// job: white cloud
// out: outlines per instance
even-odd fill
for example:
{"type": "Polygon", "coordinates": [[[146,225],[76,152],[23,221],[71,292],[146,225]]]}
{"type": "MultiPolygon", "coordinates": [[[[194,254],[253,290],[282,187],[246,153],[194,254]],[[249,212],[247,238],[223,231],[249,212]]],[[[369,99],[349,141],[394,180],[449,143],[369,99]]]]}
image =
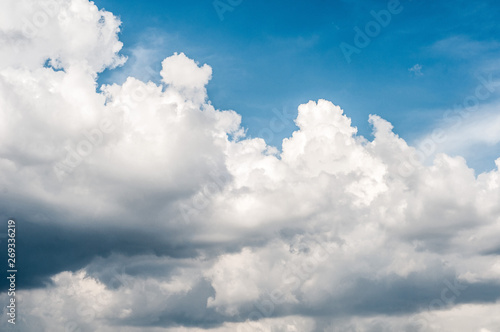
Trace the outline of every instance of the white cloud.
{"type": "Polygon", "coordinates": [[[122,44],[117,38],[120,22],[113,14],[99,9],[91,2],[84,0],[73,0],[69,1],[55,0],[44,0],[40,1],[24,0],[2,5],[4,9],[0,15],[0,37],[4,51],[0,55],[1,68],[12,67],[25,67],[32,69],[40,67],[48,59],[52,59],[61,66],[66,68],[74,64],[88,66],[90,70],[98,72],[107,67],[113,67],[124,63],[124,58],[116,54],[122,48],[122,44]]]}
{"type": "Polygon", "coordinates": [[[274,331],[378,330],[397,331],[409,326],[411,317],[431,312],[423,331],[463,331],[499,328],[496,318],[458,325],[452,317],[490,317],[500,293],[498,259],[500,178],[498,169],[475,176],[463,158],[439,154],[430,166],[416,161],[410,174],[401,171],[402,162],[411,159],[416,150],[392,132],[392,125],[374,114],[370,118],[375,138],[370,141],[359,135],[341,108],[326,100],[312,101],[299,106],[296,122],[299,129],[283,142],[281,154],[261,138],[245,139],[237,112],[216,110],[208,100],[206,86],[212,75],[211,66],[199,64],[182,53],[167,57],[162,64],[162,84],[146,83],[130,76],[124,83],[105,86],[96,94],[96,73],[120,63],[119,20],[84,0],[54,4],[54,19],[41,26],[34,35],[24,36],[22,22],[11,19],[12,15],[31,18],[41,9],[27,1],[3,5],[0,37],[17,46],[34,50],[27,55],[0,50],[0,178],[2,218],[14,215],[20,224],[32,225],[24,234],[31,240],[25,242],[33,257],[51,258],[52,248],[43,245],[46,234],[58,234],[57,253],[66,253],[48,269],[34,260],[32,279],[51,277],[52,285],[19,291],[24,310],[21,330],[30,331],[34,325],[52,331],[73,328],[83,331],[123,331],[148,330],[195,331],[212,326],[217,331],[251,330],[274,331]],[[56,59],[63,72],[43,67],[46,58],[56,59]],[[447,283],[456,283],[454,299],[436,307],[451,290],[447,283]],[[72,24],[66,27],[64,17],[69,14],[72,24]]]}
{"type": "Polygon", "coordinates": [[[411,72],[416,76],[423,76],[422,69],[422,65],[418,64],[416,64],[407,70],[409,70],[411,72]]]}
{"type": "MultiPolygon", "coordinates": [[[[450,155],[459,155],[471,160],[487,157],[489,159],[494,159],[498,156],[496,147],[500,142],[500,133],[497,129],[500,125],[500,115],[497,109],[500,105],[497,101],[489,100],[485,100],[484,104],[476,99],[478,101],[469,107],[465,107],[468,105],[456,105],[453,109],[441,110],[436,112],[442,112],[442,116],[436,124],[436,128],[430,133],[425,133],[422,137],[417,140],[416,144],[427,160],[431,160],[437,153],[446,153],[450,155]],[[436,132],[439,132],[439,139],[434,138],[436,132]]],[[[491,86],[492,91],[497,90],[498,82],[491,86]]],[[[475,98],[473,94],[466,99],[475,98]]]]}
{"type": "Polygon", "coordinates": [[[456,35],[438,41],[433,44],[430,48],[430,50],[435,52],[457,58],[467,58],[484,55],[486,53],[497,50],[500,46],[499,42],[491,41],[480,41],[474,40],[466,36],[460,35],[456,35]]]}

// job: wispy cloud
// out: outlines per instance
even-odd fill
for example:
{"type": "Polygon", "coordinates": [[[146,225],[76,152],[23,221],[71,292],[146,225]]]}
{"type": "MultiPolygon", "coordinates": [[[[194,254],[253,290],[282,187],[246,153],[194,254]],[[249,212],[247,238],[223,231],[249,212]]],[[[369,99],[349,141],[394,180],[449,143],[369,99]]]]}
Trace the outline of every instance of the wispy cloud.
{"type": "Polygon", "coordinates": [[[475,57],[479,56],[482,57],[491,52],[499,53],[500,49],[500,43],[496,41],[481,41],[472,39],[468,36],[458,35],[459,36],[454,36],[443,39],[436,42],[430,47],[431,51],[447,56],[455,58],[462,58],[462,59],[475,57]]]}
{"type": "Polygon", "coordinates": [[[416,76],[423,76],[422,69],[422,65],[418,64],[415,64],[414,66],[408,69],[408,70],[416,76]]]}

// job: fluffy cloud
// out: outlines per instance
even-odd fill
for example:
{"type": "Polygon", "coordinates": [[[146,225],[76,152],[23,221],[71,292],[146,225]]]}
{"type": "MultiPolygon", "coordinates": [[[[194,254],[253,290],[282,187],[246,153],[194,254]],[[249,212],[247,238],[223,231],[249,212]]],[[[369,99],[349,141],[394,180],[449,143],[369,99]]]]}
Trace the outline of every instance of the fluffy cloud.
{"type": "Polygon", "coordinates": [[[123,63],[124,58],[116,54],[122,47],[122,43],[118,39],[117,35],[119,31],[120,21],[111,13],[100,10],[91,2],[84,0],[73,0],[69,1],[57,0],[44,0],[38,1],[25,0],[2,4],[2,12],[0,16],[0,40],[4,50],[0,55],[1,68],[11,67],[35,69],[41,66],[48,60],[53,67],[60,68],[83,63],[93,71],[99,72],[108,67],[114,67],[123,63]]]}
{"type": "MultiPolygon", "coordinates": [[[[96,92],[96,76],[101,70],[121,64],[118,19],[87,1],[35,2],[25,1],[1,5],[0,39],[13,47],[0,50],[0,218],[16,218],[19,235],[19,286],[18,299],[23,309],[18,325],[21,331],[199,331],[210,328],[216,331],[491,331],[500,329],[500,321],[494,316],[500,293],[499,276],[500,193],[499,158],[496,170],[476,176],[463,158],[439,154],[429,166],[416,159],[416,150],[392,132],[392,125],[376,115],[369,117],[375,133],[371,141],[359,135],[341,108],[326,100],[311,101],[298,107],[297,131],[283,141],[281,152],[260,138],[246,139],[237,112],[216,110],[210,102],[205,88],[212,75],[211,66],[198,64],[182,53],[169,56],[162,62],[161,85],[130,77],[122,84],[104,85],[96,92]],[[483,317],[461,325],[453,317],[483,317]]],[[[5,313],[0,324],[7,325],[5,313]]]]}

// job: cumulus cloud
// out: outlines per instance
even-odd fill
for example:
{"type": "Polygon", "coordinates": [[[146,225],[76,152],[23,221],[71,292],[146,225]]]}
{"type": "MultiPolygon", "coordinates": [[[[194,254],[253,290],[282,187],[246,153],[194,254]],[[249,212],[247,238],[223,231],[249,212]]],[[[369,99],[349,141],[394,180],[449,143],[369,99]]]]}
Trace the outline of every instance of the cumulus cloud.
{"type": "MultiPolygon", "coordinates": [[[[500,321],[493,313],[498,309],[500,268],[498,263],[500,224],[500,158],[496,169],[476,176],[464,158],[438,154],[429,166],[414,157],[418,150],[393,133],[391,124],[376,115],[370,116],[374,139],[361,137],[343,110],[327,100],[311,101],[298,107],[297,130],[283,141],[281,152],[260,138],[245,138],[240,115],[231,110],[217,110],[210,102],[205,89],[213,72],[208,64],[199,64],[181,52],[163,60],[160,85],[130,77],[122,84],[96,86],[97,73],[123,63],[118,39],[119,19],[84,0],[36,2],[25,0],[1,5],[0,38],[16,48],[0,50],[0,214],[2,219],[15,218],[19,235],[19,278],[20,331],[203,331],[442,331],[499,330],[500,321]],[[455,317],[482,317],[460,325],[455,317]]],[[[0,320],[2,326],[8,325],[5,311],[0,320]]],[[[5,304],[8,295],[2,293],[0,300],[5,304]]]]}
{"type": "Polygon", "coordinates": [[[49,60],[51,65],[58,68],[65,67],[78,63],[87,66],[93,71],[99,72],[108,67],[114,67],[124,63],[124,58],[116,53],[122,48],[122,44],[118,39],[117,35],[121,23],[112,13],[100,10],[91,2],[84,0],[73,0],[69,1],[55,0],[44,0],[40,1],[19,1],[2,4],[3,9],[0,15],[0,39],[4,50],[0,56],[1,68],[11,67],[35,69],[39,67],[49,60]]]}

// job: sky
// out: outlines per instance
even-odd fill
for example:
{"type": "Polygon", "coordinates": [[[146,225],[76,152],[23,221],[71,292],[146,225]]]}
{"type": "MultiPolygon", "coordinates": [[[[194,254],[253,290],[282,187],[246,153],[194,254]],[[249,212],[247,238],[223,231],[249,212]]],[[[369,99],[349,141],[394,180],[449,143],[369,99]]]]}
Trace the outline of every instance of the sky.
{"type": "MultiPolygon", "coordinates": [[[[207,88],[213,105],[223,109],[233,109],[243,115],[242,123],[250,137],[261,137],[280,149],[282,139],[289,136],[296,128],[293,122],[299,104],[322,98],[332,101],[347,110],[359,133],[366,137],[372,135],[367,120],[369,114],[378,114],[392,123],[401,137],[415,144],[436,127],[442,127],[443,113],[464,102],[481,82],[477,76],[499,76],[498,56],[500,49],[498,41],[500,6],[496,1],[460,2],[435,1],[431,2],[402,0],[388,19],[380,18],[384,24],[369,39],[369,45],[359,48],[359,53],[344,54],[340,44],[345,43],[355,47],[356,27],[364,31],[381,11],[387,10],[390,1],[315,1],[284,3],[280,1],[234,1],[235,5],[224,6],[213,1],[149,1],[147,5],[133,1],[100,0],[95,4],[116,13],[124,23],[120,36],[125,45],[122,52],[130,58],[122,68],[103,73],[98,81],[103,83],[122,82],[129,75],[158,82],[160,65],[163,58],[176,52],[182,52],[199,62],[208,64],[214,69],[213,77],[207,88]],[[262,129],[277,112],[290,114],[283,129],[272,134],[262,129]]],[[[442,147],[444,152],[466,156],[469,164],[479,172],[495,169],[494,160],[499,149],[497,137],[494,142],[481,142],[481,149],[468,150],[463,145],[442,147]]],[[[489,104],[497,105],[499,99],[498,88],[489,97],[479,102],[481,110],[489,104]]]]}
{"type": "Polygon", "coordinates": [[[0,275],[1,331],[196,332],[303,332],[500,332],[500,148],[500,76],[498,20],[500,7],[495,1],[316,1],[295,3],[234,0],[198,1],[169,1],[7,0],[0,2],[0,247],[4,261],[0,275]],[[15,282],[7,264],[15,226],[15,282]]]}

